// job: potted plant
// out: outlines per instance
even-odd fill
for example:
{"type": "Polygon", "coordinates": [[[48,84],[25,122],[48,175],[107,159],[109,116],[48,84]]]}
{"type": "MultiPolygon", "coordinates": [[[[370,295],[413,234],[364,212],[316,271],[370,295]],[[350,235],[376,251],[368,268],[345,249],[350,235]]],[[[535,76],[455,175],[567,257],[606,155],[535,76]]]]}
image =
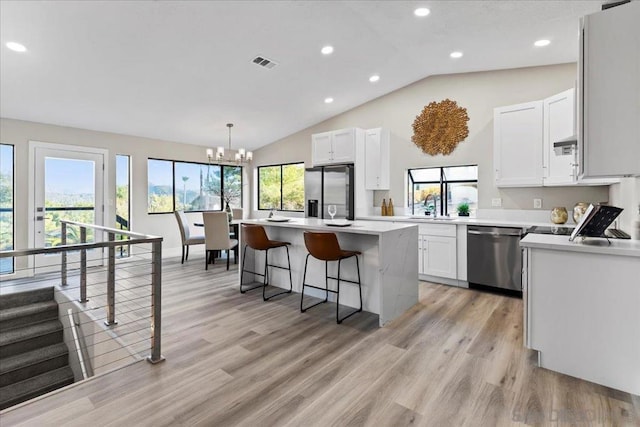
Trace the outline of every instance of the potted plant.
{"type": "Polygon", "coordinates": [[[461,202],[457,207],[457,210],[458,216],[469,216],[469,204],[465,202],[461,202]]]}

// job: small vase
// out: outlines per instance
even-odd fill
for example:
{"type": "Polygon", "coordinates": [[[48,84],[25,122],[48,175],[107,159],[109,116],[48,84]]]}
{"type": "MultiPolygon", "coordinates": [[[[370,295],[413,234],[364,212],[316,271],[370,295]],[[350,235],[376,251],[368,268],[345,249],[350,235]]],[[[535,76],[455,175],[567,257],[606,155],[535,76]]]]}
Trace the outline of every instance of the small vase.
{"type": "Polygon", "coordinates": [[[582,202],[578,202],[573,208],[573,218],[575,223],[577,224],[585,213],[589,206],[589,203],[582,202]]]}
{"type": "Polygon", "coordinates": [[[229,223],[233,221],[233,213],[231,208],[230,207],[228,202],[226,202],[225,207],[225,211],[227,212],[228,218],[229,223]]]}
{"type": "Polygon", "coordinates": [[[568,218],[568,213],[565,207],[554,207],[551,212],[551,221],[555,224],[563,224],[567,222],[568,218]]]}
{"type": "Polygon", "coordinates": [[[468,217],[470,216],[469,212],[463,213],[464,212],[459,212],[458,215],[460,217],[468,217]]]}
{"type": "Polygon", "coordinates": [[[386,199],[383,199],[381,207],[381,216],[387,216],[388,213],[387,208],[386,199]]]}

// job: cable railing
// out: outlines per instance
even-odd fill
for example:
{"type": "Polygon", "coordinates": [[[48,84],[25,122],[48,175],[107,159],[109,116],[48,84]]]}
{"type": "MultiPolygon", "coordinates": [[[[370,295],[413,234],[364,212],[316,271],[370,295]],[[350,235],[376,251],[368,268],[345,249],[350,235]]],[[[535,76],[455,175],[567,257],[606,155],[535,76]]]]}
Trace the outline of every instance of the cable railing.
{"type": "Polygon", "coordinates": [[[75,321],[64,320],[64,334],[71,353],[75,353],[84,366],[79,365],[77,379],[82,379],[87,372],[102,373],[143,358],[154,364],[164,360],[161,351],[161,332],[162,238],[119,229],[61,219],[60,245],[47,247],[18,250],[0,251],[0,259],[15,258],[15,276],[0,276],[0,296],[30,290],[53,287],[61,318],[71,319],[68,310],[72,309],[75,321]],[[129,249],[129,256],[125,258],[116,257],[116,252],[123,242],[125,238],[129,249]],[[80,243],[67,244],[68,235],[79,236],[80,243]],[[93,241],[87,242],[87,230],[92,230],[93,241]],[[78,349],[78,343],[82,344],[82,349],[78,349]]]}

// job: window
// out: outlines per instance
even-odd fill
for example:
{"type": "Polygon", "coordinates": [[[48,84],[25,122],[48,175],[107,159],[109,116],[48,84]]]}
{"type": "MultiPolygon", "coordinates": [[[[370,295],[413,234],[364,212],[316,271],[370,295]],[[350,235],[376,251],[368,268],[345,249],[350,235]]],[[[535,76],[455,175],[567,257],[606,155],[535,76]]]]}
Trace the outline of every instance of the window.
{"type": "MultiPolygon", "coordinates": [[[[116,155],[116,227],[122,230],[131,230],[130,215],[131,210],[130,205],[130,156],[126,155],[116,155]]],[[[129,256],[129,246],[121,246],[116,248],[116,253],[121,257],[125,257],[129,256]]],[[[118,235],[118,239],[123,240],[127,240],[127,236],[118,235]]]]}
{"type": "Polygon", "coordinates": [[[269,210],[273,209],[285,211],[304,211],[304,163],[296,163],[292,164],[287,164],[258,167],[258,210],[269,210]]]}
{"type": "Polygon", "coordinates": [[[221,210],[225,208],[225,204],[229,203],[230,207],[242,207],[242,166],[236,166],[183,162],[166,160],[148,159],[148,213],[167,213],[179,210],[195,212],[209,210],[221,210]]]}
{"type": "Polygon", "coordinates": [[[465,166],[443,167],[412,169],[408,170],[408,205],[414,215],[422,215],[425,211],[436,212],[440,215],[454,214],[458,205],[468,203],[470,212],[475,213],[478,201],[477,192],[477,183],[478,169],[477,165],[465,166]]]}
{"type": "MultiPolygon", "coordinates": [[[[14,250],[14,145],[0,144],[0,251],[10,250],[14,250]]],[[[9,274],[14,272],[14,258],[0,258],[0,274],[9,274]]]]}

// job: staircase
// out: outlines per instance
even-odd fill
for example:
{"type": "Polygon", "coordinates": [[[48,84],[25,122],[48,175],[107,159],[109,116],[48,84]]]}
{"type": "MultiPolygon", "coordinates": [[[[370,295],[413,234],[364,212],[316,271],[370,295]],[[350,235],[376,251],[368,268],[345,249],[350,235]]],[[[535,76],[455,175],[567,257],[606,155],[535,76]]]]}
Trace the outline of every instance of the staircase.
{"type": "Polygon", "coordinates": [[[0,410],[4,409],[70,384],[74,382],[74,375],[68,364],[68,350],[63,340],[63,327],[58,318],[58,305],[54,298],[53,287],[30,291],[10,294],[0,296],[0,410]]]}

